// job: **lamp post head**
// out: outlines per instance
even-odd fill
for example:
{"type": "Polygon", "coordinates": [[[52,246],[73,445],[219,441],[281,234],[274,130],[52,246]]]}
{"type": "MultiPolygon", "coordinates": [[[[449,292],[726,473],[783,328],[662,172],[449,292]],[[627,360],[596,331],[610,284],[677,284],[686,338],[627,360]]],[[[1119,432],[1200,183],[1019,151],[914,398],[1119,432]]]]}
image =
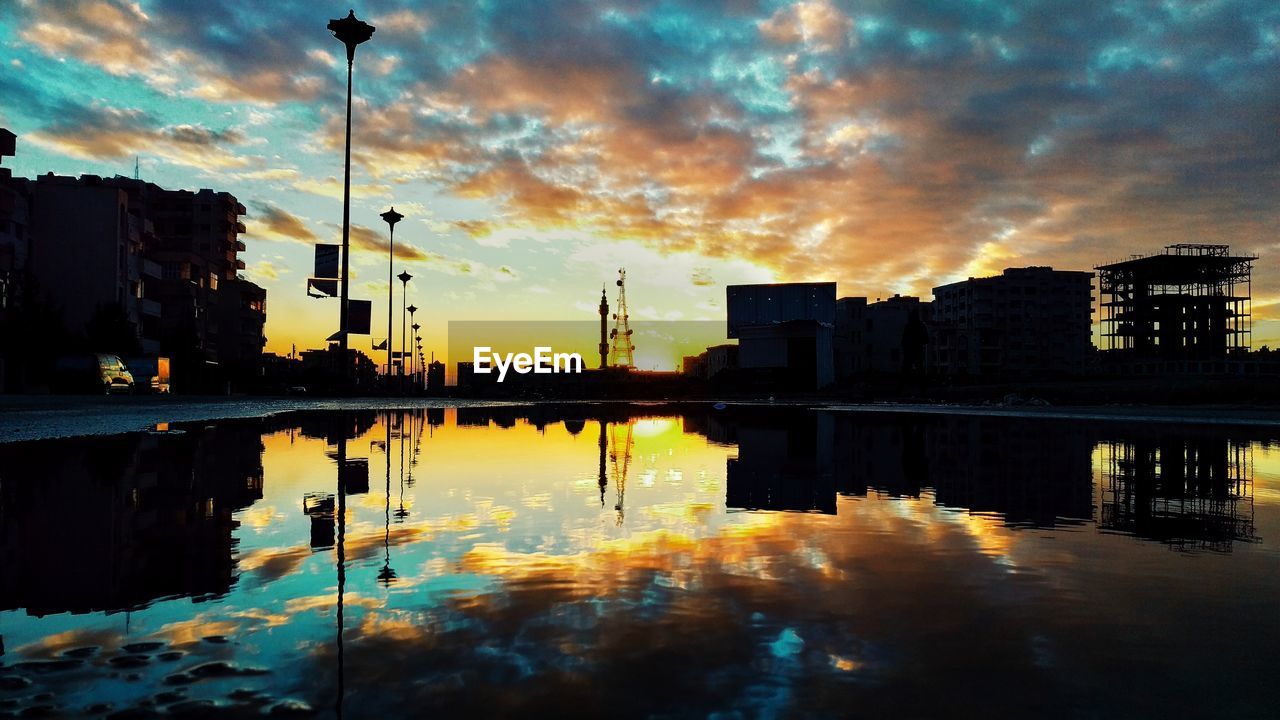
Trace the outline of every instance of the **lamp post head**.
{"type": "Polygon", "coordinates": [[[407,285],[407,282],[413,277],[407,271],[403,271],[396,277],[403,283],[407,285]]]}
{"type": "Polygon", "coordinates": [[[409,305],[407,309],[411,316],[416,312],[417,307],[413,305],[409,305]]]}
{"type": "Polygon", "coordinates": [[[395,211],[394,207],[392,207],[388,210],[380,215],[383,220],[390,226],[395,227],[393,226],[403,219],[403,215],[395,211]]]}
{"type": "Polygon", "coordinates": [[[416,323],[415,323],[410,327],[416,332],[420,329],[420,325],[416,323]]]}
{"type": "Polygon", "coordinates": [[[356,18],[352,9],[346,18],[330,20],[327,27],[335,37],[346,45],[348,63],[353,62],[356,46],[370,39],[375,30],[374,27],[356,18]]]}

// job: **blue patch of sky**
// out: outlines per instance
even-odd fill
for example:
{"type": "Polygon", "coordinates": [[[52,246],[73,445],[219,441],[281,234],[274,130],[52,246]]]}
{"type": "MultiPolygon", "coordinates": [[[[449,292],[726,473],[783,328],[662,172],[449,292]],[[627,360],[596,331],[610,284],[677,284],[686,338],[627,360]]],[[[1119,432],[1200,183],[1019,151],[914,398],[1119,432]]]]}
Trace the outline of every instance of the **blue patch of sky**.
{"type": "Polygon", "coordinates": [[[859,37],[863,39],[873,39],[881,33],[888,29],[886,21],[879,17],[867,15],[858,17],[855,21],[855,25],[859,37]]]}
{"type": "Polygon", "coordinates": [[[746,60],[738,53],[721,53],[713,59],[710,68],[710,76],[717,86],[730,91],[742,106],[750,112],[762,114],[786,113],[792,110],[791,98],[785,87],[788,71],[779,59],[770,55],[758,55],[746,60]]]}
{"type": "Polygon", "coordinates": [[[940,40],[939,34],[933,31],[921,28],[912,28],[907,30],[906,37],[908,44],[913,48],[917,50],[928,50],[940,40]]]}
{"type": "MultiPolygon", "coordinates": [[[[779,122],[771,124],[767,140],[759,145],[759,152],[763,157],[774,159],[786,167],[793,168],[805,164],[805,158],[800,146],[804,133],[801,123],[797,121],[792,122],[779,122]]],[[[757,176],[765,173],[770,168],[755,168],[752,174],[757,176]]]]}

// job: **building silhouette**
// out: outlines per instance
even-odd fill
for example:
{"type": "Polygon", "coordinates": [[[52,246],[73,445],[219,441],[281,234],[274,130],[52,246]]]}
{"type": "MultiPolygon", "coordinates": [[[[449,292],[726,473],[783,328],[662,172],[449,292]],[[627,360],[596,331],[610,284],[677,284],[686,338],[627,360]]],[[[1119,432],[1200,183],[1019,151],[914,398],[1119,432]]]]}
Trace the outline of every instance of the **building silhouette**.
{"type": "MultiPolygon", "coordinates": [[[[27,237],[30,225],[29,206],[29,193],[23,184],[14,183],[10,168],[0,168],[0,321],[6,320],[9,310],[22,294],[22,283],[27,262],[27,237]]],[[[16,155],[16,136],[9,130],[0,128],[0,158],[16,155]]],[[[4,373],[0,367],[0,389],[4,388],[4,373]]]]}
{"type": "Polygon", "coordinates": [[[970,279],[934,288],[930,330],[931,342],[929,364],[931,372],[946,375],[1033,375],[1080,374],[1087,370],[1092,352],[1092,273],[1081,271],[1058,271],[1048,267],[1007,268],[1000,276],[970,279]]]}
{"type": "Polygon", "coordinates": [[[836,376],[842,380],[862,373],[922,373],[925,368],[925,354],[928,337],[926,323],[930,315],[930,304],[915,297],[896,295],[870,304],[865,297],[848,297],[837,300],[834,342],[836,376]]]}
{"type": "Polygon", "coordinates": [[[734,344],[722,344],[709,347],[699,355],[684,356],[682,360],[682,372],[685,376],[708,380],[715,379],[723,371],[738,368],[738,360],[739,346],[734,344]]]}
{"type": "Polygon", "coordinates": [[[0,234],[0,294],[16,303],[20,295],[11,291],[28,280],[38,289],[42,301],[59,312],[67,335],[61,353],[75,349],[172,358],[173,384],[180,391],[222,389],[225,381],[250,382],[261,377],[267,291],[239,275],[245,266],[241,259],[244,206],[226,192],[169,190],[138,179],[119,177],[41,175],[33,180],[9,177],[6,171],[0,205],[5,234],[0,234]]]}
{"type": "Polygon", "coordinates": [[[428,391],[433,394],[442,394],[445,390],[445,381],[446,367],[444,363],[436,360],[432,360],[427,364],[426,379],[426,386],[428,391]]]}
{"type": "Polygon", "coordinates": [[[1106,360],[1138,369],[1164,368],[1186,370],[1218,369],[1211,364],[1248,351],[1251,338],[1251,268],[1256,256],[1232,255],[1228,245],[1180,244],[1167,246],[1162,253],[1099,266],[1102,316],[1101,323],[1106,360]]]}
{"type": "Polygon", "coordinates": [[[835,320],[836,286],[835,282],[727,286],[727,336],[738,341],[738,367],[797,389],[814,389],[827,386],[834,380],[833,353],[832,349],[835,320]]]}

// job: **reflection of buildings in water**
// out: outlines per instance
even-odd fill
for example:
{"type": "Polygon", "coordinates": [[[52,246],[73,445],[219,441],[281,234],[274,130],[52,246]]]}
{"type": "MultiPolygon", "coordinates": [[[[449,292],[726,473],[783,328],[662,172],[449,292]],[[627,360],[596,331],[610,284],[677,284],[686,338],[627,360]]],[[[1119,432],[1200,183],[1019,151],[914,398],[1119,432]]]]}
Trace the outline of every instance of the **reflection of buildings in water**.
{"type": "Polygon", "coordinates": [[[459,427],[488,427],[492,414],[490,408],[480,407],[458,407],[455,412],[455,424],[459,427]]]}
{"type": "Polygon", "coordinates": [[[919,497],[923,486],[928,483],[928,470],[925,458],[925,427],[920,421],[894,416],[886,417],[870,422],[846,416],[835,416],[833,420],[834,443],[833,460],[836,487],[841,494],[865,496],[870,488],[893,497],[919,497]]]}
{"type": "Polygon", "coordinates": [[[735,508],[836,512],[835,493],[864,497],[871,490],[893,497],[920,497],[924,488],[932,488],[938,504],[1002,515],[1008,523],[1047,526],[1092,518],[1091,441],[1084,431],[1070,426],[1029,425],[1002,419],[892,415],[868,416],[836,412],[776,410],[768,412],[718,413],[685,417],[685,428],[739,446],[738,458],[727,463],[727,505],[735,508]]]}
{"type": "Polygon", "coordinates": [[[999,513],[1007,523],[1048,527],[1092,518],[1091,441],[1083,430],[1064,425],[1028,424],[1005,419],[966,417],[929,417],[902,415],[867,417],[837,415],[835,430],[838,485],[842,494],[865,495],[869,489],[893,497],[920,497],[924,488],[933,488],[936,503],[980,513],[999,513]]]}
{"type": "Polygon", "coordinates": [[[738,443],[738,457],[726,461],[726,506],[732,509],[810,511],[832,514],[836,513],[836,487],[833,472],[833,417],[828,413],[806,412],[779,418],[751,417],[735,423],[734,434],[738,443]]]}
{"type": "Polygon", "coordinates": [[[333,493],[315,492],[309,492],[303,495],[303,512],[310,518],[310,546],[313,551],[332,548],[334,544],[335,522],[335,497],[333,493]]]}
{"type": "Polygon", "coordinates": [[[1092,473],[1092,440],[1082,423],[1030,422],[992,418],[958,417],[930,424],[924,436],[930,481],[940,505],[966,508],[977,513],[1000,513],[1008,523],[1044,527],[1085,522],[1093,518],[1092,473]]]}
{"type": "Polygon", "coordinates": [[[234,580],[234,513],[262,497],[261,433],[258,424],[230,422],[171,434],[143,434],[30,443],[0,449],[0,609],[25,608],[31,615],[133,609],[165,596],[216,596],[227,592],[234,580]]]}
{"type": "Polygon", "coordinates": [[[1257,542],[1254,525],[1252,453],[1248,443],[1234,441],[1222,435],[1165,433],[1129,440],[1101,443],[1101,527],[1158,541],[1178,549],[1229,550],[1234,542],[1257,542]]]}

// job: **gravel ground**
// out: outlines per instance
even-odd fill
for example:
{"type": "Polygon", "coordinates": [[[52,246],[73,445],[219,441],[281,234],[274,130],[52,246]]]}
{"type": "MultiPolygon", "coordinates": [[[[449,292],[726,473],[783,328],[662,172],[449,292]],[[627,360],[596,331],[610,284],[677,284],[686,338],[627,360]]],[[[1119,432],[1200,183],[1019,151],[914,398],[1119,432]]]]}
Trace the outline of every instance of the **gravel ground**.
{"type": "MultiPolygon", "coordinates": [[[[296,410],[387,409],[489,405],[530,404],[525,402],[489,402],[458,400],[357,398],[349,399],[309,398],[253,398],[34,396],[0,396],[0,443],[78,436],[110,434],[146,430],[161,422],[176,423],[263,416],[296,410]]],[[[1157,422],[1280,427],[1280,408],[1208,406],[1187,407],[1117,406],[1045,407],[884,404],[862,405],[814,402],[754,402],[741,404],[809,405],[826,410],[865,413],[921,413],[1130,422],[1157,422]]]]}

